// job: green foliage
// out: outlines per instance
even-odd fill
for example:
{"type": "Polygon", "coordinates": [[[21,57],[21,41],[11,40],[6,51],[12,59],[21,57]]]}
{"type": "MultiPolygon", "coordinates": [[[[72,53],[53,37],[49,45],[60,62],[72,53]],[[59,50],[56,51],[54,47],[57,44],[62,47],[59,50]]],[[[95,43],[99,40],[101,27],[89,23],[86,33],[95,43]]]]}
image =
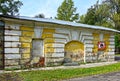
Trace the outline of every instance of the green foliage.
{"type": "Polygon", "coordinates": [[[57,17],[54,18],[61,20],[70,21],[77,22],[79,18],[79,14],[77,12],[76,14],[76,9],[78,8],[74,8],[74,2],[71,0],[64,0],[61,6],[58,8],[57,13],[57,17]]]}
{"type": "Polygon", "coordinates": [[[34,17],[36,18],[45,18],[44,14],[39,14],[34,17]]]}
{"type": "Polygon", "coordinates": [[[113,23],[109,18],[109,9],[108,5],[104,3],[105,4],[98,4],[98,2],[93,6],[90,7],[92,8],[89,8],[87,12],[84,16],[85,17],[80,16],[80,22],[83,23],[92,25],[96,25],[108,27],[112,28],[113,27],[113,23]]]}
{"type": "MultiPolygon", "coordinates": [[[[109,12],[109,17],[112,22],[113,20],[114,26],[114,28],[120,31],[120,0],[106,0],[102,3],[109,5],[108,6],[109,10],[108,8],[109,12]]],[[[115,36],[115,46],[119,48],[120,46],[120,35],[119,34],[115,36]]]]}
{"type": "Polygon", "coordinates": [[[82,15],[81,14],[79,23],[81,23],[85,24],[85,16],[87,15],[82,15]]]}
{"type": "Polygon", "coordinates": [[[78,77],[87,76],[106,73],[110,72],[119,71],[120,71],[120,66],[119,68],[120,64],[120,63],[116,63],[116,64],[109,65],[97,67],[89,68],[78,68],[74,69],[76,68],[72,69],[65,69],[51,70],[43,70],[37,71],[23,72],[19,73],[20,76],[24,78],[25,81],[56,81],[64,79],[74,78],[78,77]]]}
{"type": "Polygon", "coordinates": [[[115,46],[120,48],[120,34],[117,34],[115,37],[115,46]]]}
{"type": "Polygon", "coordinates": [[[92,8],[88,9],[87,13],[84,18],[85,18],[84,21],[85,25],[86,24],[94,25],[96,21],[95,18],[95,8],[94,7],[90,7],[92,8]]]}
{"type": "Polygon", "coordinates": [[[113,20],[115,24],[115,29],[119,30],[120,32],[120,13],[118,14],[119,13],[114,13],[112,17],[113,20]]]}
{"type": "Polygon", "coordinates": [[[120,0],[106,0],[102,2],[104,3],[102,4],[106,4],[107,5],[109,9],[108,8],[109,12],[109,16],[110,20],[112,20],[114,24],[115,29],[120,30],[120,0]]]}
{"type": "Polygon", "coordinates": [[[18,15],[19,9],[22,5],[23,5],[21,1],[17,0],[0,0],[0,13],[2,13],[4,15],[18,15]]]}

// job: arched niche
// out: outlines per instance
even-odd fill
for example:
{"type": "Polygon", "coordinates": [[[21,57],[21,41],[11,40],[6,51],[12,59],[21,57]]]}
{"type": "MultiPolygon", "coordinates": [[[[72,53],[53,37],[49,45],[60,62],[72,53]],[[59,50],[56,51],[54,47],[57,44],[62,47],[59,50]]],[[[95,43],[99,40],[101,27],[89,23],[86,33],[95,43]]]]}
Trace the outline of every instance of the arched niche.
{"type": "Polygon", "coordinates": [[[72,60],[73,61],[80,61],[84,59],[84,44],[82,42],[78,41],[71,41],[65,44],[65,46],[64,51],[65,49],[65,58],[68,58],[72,60]]]}

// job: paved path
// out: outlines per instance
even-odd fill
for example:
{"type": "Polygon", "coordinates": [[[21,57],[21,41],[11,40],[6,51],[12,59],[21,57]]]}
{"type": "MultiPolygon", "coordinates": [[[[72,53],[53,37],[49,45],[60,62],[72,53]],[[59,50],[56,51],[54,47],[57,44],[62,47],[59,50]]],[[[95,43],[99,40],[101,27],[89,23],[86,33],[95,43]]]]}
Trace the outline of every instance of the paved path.
{"type": "Polygon", "coordinates": [[[115,61],[120,61],[120,56],[115,56],[115,61]]]}
{"type": "Polygon", "coordinates": [[[81,78],[77,78],[66,80],[62,80],[65,81],[120,81],[120,72],[114,72],[112,73],[111,73],[99,75],[90,76],[81,78]]]}

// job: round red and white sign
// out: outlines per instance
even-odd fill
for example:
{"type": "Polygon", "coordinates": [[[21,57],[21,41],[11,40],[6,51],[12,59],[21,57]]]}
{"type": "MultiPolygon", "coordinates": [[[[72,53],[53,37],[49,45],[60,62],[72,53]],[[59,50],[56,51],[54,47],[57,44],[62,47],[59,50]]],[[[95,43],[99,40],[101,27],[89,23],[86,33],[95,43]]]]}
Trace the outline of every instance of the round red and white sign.
{"type": "Polygon", "coordinates": [[[99,43],[98,41],[98,50],[105,50],[106,46],[104,42],[100,41],[99,43]]]}

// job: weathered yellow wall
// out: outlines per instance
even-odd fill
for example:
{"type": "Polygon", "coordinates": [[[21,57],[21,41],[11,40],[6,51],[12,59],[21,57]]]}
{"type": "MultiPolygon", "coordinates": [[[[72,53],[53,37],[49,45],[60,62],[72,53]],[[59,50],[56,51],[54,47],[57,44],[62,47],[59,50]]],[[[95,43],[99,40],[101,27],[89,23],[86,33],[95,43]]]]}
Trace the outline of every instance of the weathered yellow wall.
{"type": "Polygon", "coordinates": [[[105,52],[108,52],[109,51],[109,47],[110,41],[109,42],[110,36],[109,34],[104,34],[104,39],[103,40],[105,41],[106,47],[105,52]]]}
{"type": "Polygon", "coordinates": [[[45,54],[50,53],[48,54],[52,53],[50,54],[54,53],[54,49],[53,44],[55,41],[53,37],[54,32],[55,34],[55,29],[43,28],[42,37],[43,40],[44,38],[44,52],[45,54]]]}
{"type": "MultiPolygon", "coordinates": [[[[27,27],[21,26],[20,29],[22,32],[22,36],[20,38],[21,45],[22,51],[22,58],[30,58],[32,46],[32,40],[34,37],[34,32],[35,34],[34,29],[35,28],[29,27],[27,27]]],[[[54,49],[53,45],[55,41],[53,37],[54,32],[55,34],[55,29],[43,28],[41,39],[42,38],[44,42],[44,54],[50,54],[54,53],[54,49]]]]}
{"type": "Polygon", "coordinates": [[[21,48],[22,58],[25,59],[26,58],[30,58],[31,52],[31,50],[32,46],[31,48],[32,44],[32,39],[34,36],[34,28],[30,27],[21,26],[20,29],[22,33],[21,38],[20,36],[21,48]]]}
{"type": "Polygon", "coordinates": [[[93,53],[97,53],[98,51],[98,45],[97,47],[99,40],[100,42],[100,35],[97,33],[93,33],[93,45],[94,45],[93,49],[93,53]]]}
{"type": "Polygon", "coordinates": [[[65,46],[66,56],[65,57],[73,59],[71,60],[73,61],[80,61],[82,59],[83,61],[84,53],[84,44],[78,41],[70,41],[72,42],[68,42],[65,46]]]}
{"type": "MultiPolygon", "coordinates": [[[[98,52],[98,45],[97,47],[99,40],[100,42],[100,35],[97,33],[93,33],[94,40],[93,41],[94,46],[93,50],[94,52],[98,52]]],[[[110,36],[109,34],[104,34],[103,38],[104,36],[103,41],[105,42],[106,48],[104,52],[108,52],[109,48],[108,45],[109,47],[110,40],[109,42],[110,36]]]]}
{"type": "Polygon", "coordinates": [[[68,51],[73,51],[74,53],[75,50],[79,50],[80,49],[84,51],[84,44],[80,42],[76,41],[70,41],[72,42],[68,42],[65,46],[65,50],[68,51]]]}

